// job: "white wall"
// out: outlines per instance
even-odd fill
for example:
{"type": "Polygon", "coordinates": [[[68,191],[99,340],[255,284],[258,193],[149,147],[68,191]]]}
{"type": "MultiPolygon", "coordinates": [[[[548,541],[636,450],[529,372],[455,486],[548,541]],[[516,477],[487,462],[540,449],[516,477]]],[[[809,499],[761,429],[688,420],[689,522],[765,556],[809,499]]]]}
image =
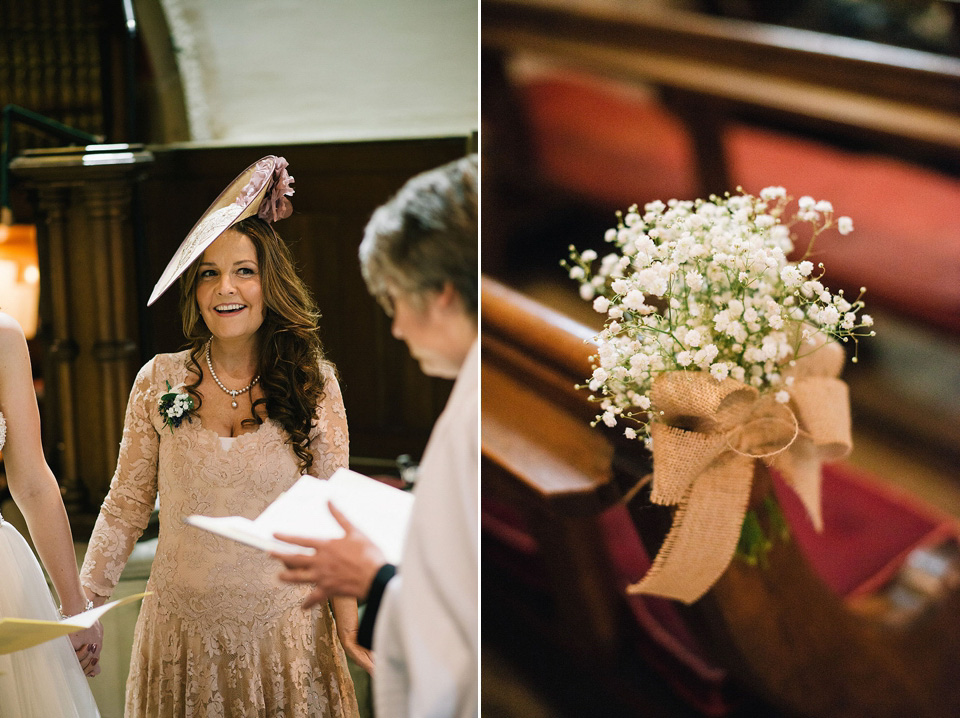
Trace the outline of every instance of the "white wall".
{"type": "Polygon", "coordinates": [[[464,135],[478,128],[478,3],[472,0],[160,0],[170,28],[184,90],[192,141],[237,144],[464,135]]]}

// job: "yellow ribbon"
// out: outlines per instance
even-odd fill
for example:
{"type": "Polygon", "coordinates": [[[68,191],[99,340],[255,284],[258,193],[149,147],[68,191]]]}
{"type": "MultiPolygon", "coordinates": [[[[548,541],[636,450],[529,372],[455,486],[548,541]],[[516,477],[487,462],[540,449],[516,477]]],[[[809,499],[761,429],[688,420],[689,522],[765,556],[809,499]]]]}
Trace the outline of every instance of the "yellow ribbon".
{"type": "Polygon", "coordinates": [[[691,603],[701,597],[723,574],[733,557],[750,497],[755,460],[762,460],[778,469],[797,493],[818,531],[823,527],[820,503],[821,461],[842,458],[852,446],[847,385],[837,378],[844,362],[843,350],[835,343],[820,345],[784,372],[784,377],[793,377],[789,404],[777,403],[772,396],[731,378],[719,382],[706,372],[668,372],[655,380],[651,397],[656,410],[663,412],[651,426],[654,470],[651,499],[654,503],[677,507],[671,529],[646,575],[627,592],[652,594],[691,603]]]}

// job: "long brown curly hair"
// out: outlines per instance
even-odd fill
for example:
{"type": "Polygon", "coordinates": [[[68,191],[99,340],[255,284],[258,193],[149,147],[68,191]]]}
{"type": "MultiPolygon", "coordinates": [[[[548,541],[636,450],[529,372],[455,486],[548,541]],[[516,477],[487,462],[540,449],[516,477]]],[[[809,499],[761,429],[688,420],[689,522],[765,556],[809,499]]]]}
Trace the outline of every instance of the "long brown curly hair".
{"type": "MultiPolygon", "coordinates": [[[[263,423],[256,409],[262,405],[267,416],[281,425],[296,456],[301,473],[309,471],[314,458],[309,446],[309,435],[316,421],[316,410],[324,391],[323,367],[336,368],[325,358],[318,333],[319,311],[308,289],[297,274],[290,250],[270,224],[256,216],[235,223],[231,228],[249,237],[256,249],[264,308],[264,320],[258,332],[258,352],[257,371],[264,396],[253,403],[250,417],[243,420],[243,425],[249,426],[263,423]]],[[[183,274],[180,280],[180,308],[184,335],[188,339],[191,367],[199,379],[184,388],[195,398],[195,412],[200,406],[203,397],[197,389],[204,376],[200,361],[211,333],[201,315],[195,297],[201,259],[197,259],[183,274]]]]}

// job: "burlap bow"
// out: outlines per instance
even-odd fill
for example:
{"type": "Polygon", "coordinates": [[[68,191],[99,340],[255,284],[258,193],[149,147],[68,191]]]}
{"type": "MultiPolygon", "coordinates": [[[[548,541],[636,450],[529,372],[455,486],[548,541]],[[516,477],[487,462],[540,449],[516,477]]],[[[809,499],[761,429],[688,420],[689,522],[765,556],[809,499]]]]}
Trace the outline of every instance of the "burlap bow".
{"type": "Polygon", "coordinates": [[[844,353],[836,343],[821,346],[796,362],[783,376],[793,376],[789,403],[784,404],[731,377],[720,382],[705,372],[671,372],[658,377],[652,388],[653,405],[663,413],[652,425],[654,473],[651,500],[656,504],[677,506],[671,529],[646,575],[627,591],[658,595],[690,603],[700,598],[721,576],[734,556],[751,491],[754,461],[762,460],[777,468],[799,496],[818,531],[823,526],[820,505],[820,461],[838,459],[850,451],[851,443],[848,391],[846,384],[837,378],[844,362],[844,353]]]}

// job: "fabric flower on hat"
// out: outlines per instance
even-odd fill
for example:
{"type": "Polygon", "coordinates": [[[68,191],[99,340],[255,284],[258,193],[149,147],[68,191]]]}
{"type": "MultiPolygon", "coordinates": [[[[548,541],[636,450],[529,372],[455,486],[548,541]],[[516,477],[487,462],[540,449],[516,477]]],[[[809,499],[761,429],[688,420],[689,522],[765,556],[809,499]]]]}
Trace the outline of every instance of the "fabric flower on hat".
{"type": "Polygon", "coordinates": [[[254,200],[259,190],[266,182],[267,186],[257,214],[261,218],[270,223],[289,217],[292,213],[292,203],[286,198],[293,195],[295,191],[292,186],[294,178],[287,173],[288,162],[284,158],[276,157],[271,177],[269,157],[262,160],[258,164],[250,180],[240,193],[236,201],[237,205],[246,206],[254,200]]]}

